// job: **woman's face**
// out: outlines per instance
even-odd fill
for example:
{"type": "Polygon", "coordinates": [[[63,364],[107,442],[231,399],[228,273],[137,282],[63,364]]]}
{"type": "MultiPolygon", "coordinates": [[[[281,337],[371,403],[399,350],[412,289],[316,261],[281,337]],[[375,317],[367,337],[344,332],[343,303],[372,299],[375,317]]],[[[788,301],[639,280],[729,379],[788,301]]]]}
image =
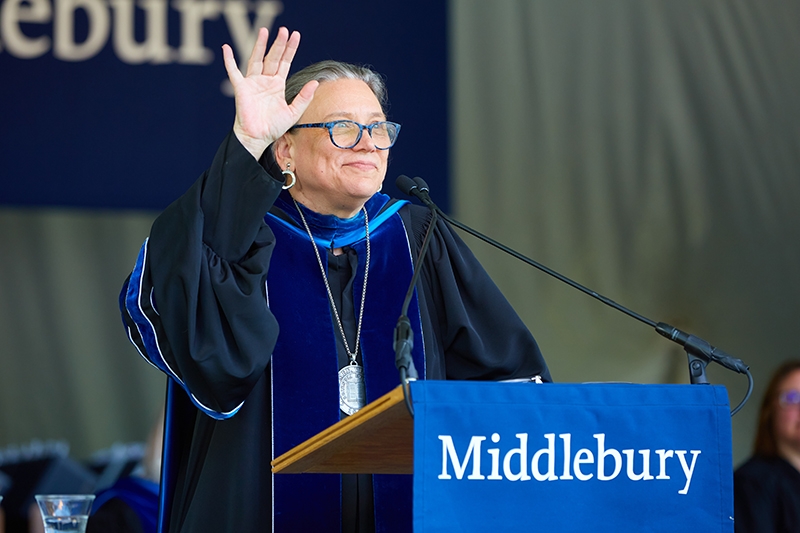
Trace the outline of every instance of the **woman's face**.
{"type": "MultiPolygon", "coordinates": [[[[289,162],[297,177],[297,183],[290,191],[294,198],[309,208],[321,214],[333,214],[343,218],[348,218],[356,214],[371,196],[380,190],[387,168],[388,150],[377,150],[368,132],[364,131],[357,145],[349,149],[338,148],[331,142],[327,128],[306,128],[293,130],[282,137],[276,148],[277,160],[283,170],[289,162]]],[[[385,116],[377,99],[367,84],[360,80],[349,79],[321,82],[311,103],[297,124],[328,122],[341,119],[349,119],[365,125],[384,120],[385,116]]]]}
{"type": "MultiPolygon", "coordinates": [[[[780,448],[790,448],[800,453],[800,405],[796,404],[791,404],[781,405],[780,401],[776,408],[774,422],[774,430],[777,443],[780,448]]],[[[795,370],[784,379],[778,389],[779,395],[792,391],[796,394],[800,394],[800,370],[795,370]]]]}

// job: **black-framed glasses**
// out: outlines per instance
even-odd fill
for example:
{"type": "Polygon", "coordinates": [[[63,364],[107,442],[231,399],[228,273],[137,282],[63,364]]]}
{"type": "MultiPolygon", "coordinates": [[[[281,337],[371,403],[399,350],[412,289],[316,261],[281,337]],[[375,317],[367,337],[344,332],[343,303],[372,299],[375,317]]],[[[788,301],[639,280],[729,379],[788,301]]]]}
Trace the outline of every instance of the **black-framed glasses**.
{"type": "Polygon", "coordinates": [[[324,128],[328,130],[331,141],[336,147],[343,149],[351,149],[360,142],[364,129],[368,132],[376,148],[382,150],[390,149],[396,141],[401,125],[393,122],[381,121],[366,125],[350,120],[338,120],[330,122],[298,124],[289,129],[310,128],[324,128]]]}

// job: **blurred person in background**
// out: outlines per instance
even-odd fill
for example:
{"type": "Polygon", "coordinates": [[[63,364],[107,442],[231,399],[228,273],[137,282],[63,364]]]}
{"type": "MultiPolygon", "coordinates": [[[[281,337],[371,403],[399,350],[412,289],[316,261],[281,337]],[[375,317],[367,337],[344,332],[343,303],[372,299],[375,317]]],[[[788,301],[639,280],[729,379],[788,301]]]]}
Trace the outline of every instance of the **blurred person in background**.
{"type": "Polygon", "coordinates": [[[735,471],[734,481],[735,533],[757,533],[800,532],[800,359],[784,362],[775,372],[768,386],[761,404],[753,455],[749,460],[735,471]]]}
{"type": "MultiPolygon", "coordinates": [[[[130,474],[121,477],[111,486],[96,493],[96,498],[93,502],[85,533],[157,533],[159,482],[160,476],[164,421],[165,414],[163,408],[148,435],[143,457],[130,474]]],[[[34,503],[28,507],[28,526],[27,533],[45,533],[44,525],[38,505],[34,503]]],[[[0,523],[0,533],[5,532],[0,523]]]]}
{"type": "Polygon", "coordinates": [[[110,487],[98,493],[87,526],[86,533],[157,533],[159,484],[164,422],[164,410],[162,409],[148,436],[144,455],[141,461],[131,474],[120,478],[110,487]]]}

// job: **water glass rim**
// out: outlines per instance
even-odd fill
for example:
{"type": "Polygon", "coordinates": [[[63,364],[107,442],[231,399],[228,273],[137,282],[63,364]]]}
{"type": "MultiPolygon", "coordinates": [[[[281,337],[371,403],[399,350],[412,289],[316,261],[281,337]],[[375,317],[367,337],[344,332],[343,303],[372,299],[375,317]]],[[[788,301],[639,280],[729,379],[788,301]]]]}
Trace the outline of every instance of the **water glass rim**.
{"type": "Polygon", "coordinates": [[[34,496],[38,500],[74,499],[79,499],[84,500],[89,499],[93,500],[96,496],[93,494],[38,494],[34,496]]]}

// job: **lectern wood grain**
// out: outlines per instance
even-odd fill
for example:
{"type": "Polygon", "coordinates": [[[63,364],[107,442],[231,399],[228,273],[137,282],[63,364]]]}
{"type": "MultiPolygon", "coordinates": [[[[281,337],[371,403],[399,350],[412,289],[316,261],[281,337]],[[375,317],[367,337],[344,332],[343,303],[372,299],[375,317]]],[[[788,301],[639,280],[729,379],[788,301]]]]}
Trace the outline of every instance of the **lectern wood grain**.
{"type": "Polygon", "coordinates": [[[344,419],[273,460],[271,464],[273,473],[364,473],[387,474],[413,474],[413,421],[405,405],[402,387],[398,387],[372,402],[355,414],[344,419]]]}

